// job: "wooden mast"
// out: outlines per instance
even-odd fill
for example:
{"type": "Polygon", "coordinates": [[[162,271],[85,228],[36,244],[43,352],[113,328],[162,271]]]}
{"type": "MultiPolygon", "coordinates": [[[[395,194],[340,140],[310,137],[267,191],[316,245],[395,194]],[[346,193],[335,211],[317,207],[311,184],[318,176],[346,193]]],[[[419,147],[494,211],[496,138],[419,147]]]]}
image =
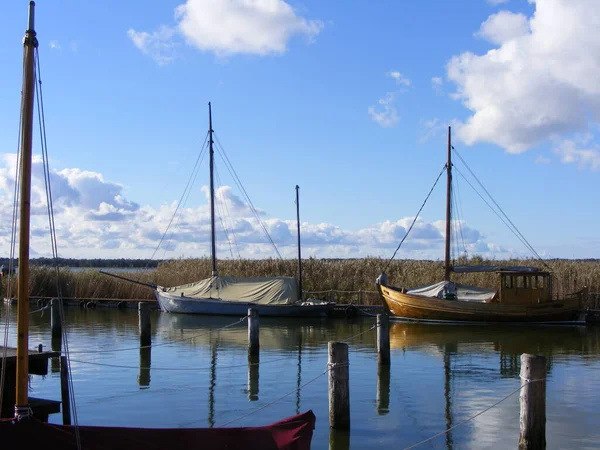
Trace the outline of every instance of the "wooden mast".
{"type": "Polygon", "coordinates": [[[450,281],[451,265],[450,259],[451,237],[451,197],[452,175],[452,171],[451,152],[452,148],[451,141],[451,128],[449,125],[448,129],[447,152],[447,162],[446,166],[447,174],[447,186],[446,205],[445,250],[444,277],[444,281],[450,281]]]}
{"type": "Polygon", "coordinates": [[[301,247],[300,222],[299,201],[299,187],[297,184],[295,188],[296,190],[296,198],[297,220],[297,234],[298,256],[298,299],[301,300],[303,299],[302,278],[302,270],[301,247]]]}
{"type": "Polygon", "coordinates": [[[209,109],[209,134],[210,176],[210,203],[211,225],[211,250],[212,272],[212,276],[216,276],[218,275],[216,259],[216,249],[215,226],[215,212],[214,189],[214,163],[213,134],[212,121],[211,102],[208,103],[209,109]]]}
{"type": "Polygon", "coordinates": [[[29,5],[28,28],[25,33],[24,42],[23,63],[24,67],[21,110],[21,128],[20,145],[21,149],[20,172],[20,199],[19,232],[18,281],[17,346],[16,387],[15,419],[28,418],[30,414],[28,396],[28,352],[29,338],[28,334],[29,314],[29,294],[28,290],[29,274],[30,207],[31,185],[32,147],[34,95],[35,84],[34,77],[34,52],[38,44],[34,27],[34,16],[35,4],[32,0],[29,5]]]}

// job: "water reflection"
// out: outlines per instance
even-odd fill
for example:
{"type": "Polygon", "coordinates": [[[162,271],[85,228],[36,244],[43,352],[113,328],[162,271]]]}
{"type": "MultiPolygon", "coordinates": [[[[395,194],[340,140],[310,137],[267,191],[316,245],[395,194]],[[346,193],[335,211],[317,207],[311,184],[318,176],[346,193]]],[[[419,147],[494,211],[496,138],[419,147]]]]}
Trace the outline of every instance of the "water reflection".
{"type": "Polygon", "coordinates": [[[141,346],[139,352],[139,363],[138,384],[140,388],[144,389],[149,387],[151,378],[150,374],[151,368],[151,353],[152,349],[151,346],[141,346]]]}

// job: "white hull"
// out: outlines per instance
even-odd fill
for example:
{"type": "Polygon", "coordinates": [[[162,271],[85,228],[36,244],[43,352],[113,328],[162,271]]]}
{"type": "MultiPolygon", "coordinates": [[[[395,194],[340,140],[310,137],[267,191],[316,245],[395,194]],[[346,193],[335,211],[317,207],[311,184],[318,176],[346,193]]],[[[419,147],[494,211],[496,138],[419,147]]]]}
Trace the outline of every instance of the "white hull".
{"type": "Polygon", "coordinates": [[[239,302],[227,301],[211,298],[194,298],[175,296],[155,290],[155,296],[160,306],[161,311],[165,312],[191,314],[214,315],[246,316],[249,308],[253,308],[257,310],[258,314],[263,317],[269,316],[274,317],[327,317],[329,312],[334,305],[333,303],[316,304],[308,302],[304,304],[284,305],[269,305],[257,304],[249,302],[239,302]]]}

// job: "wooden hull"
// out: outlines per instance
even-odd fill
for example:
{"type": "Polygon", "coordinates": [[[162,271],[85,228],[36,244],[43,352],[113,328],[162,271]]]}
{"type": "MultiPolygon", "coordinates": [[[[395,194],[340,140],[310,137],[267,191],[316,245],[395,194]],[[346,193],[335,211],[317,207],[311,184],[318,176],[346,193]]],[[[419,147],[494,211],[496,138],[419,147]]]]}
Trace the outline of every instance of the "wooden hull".
{"type": "Polygon", "coordinates": [[[313,304],[308,303],[304,304],[284,305],[266,305],[241,302],[225,301],[217,299],[207,298],[199,298],[179,297],[168,294],[159,290],[155,290],[155,296],[163,312],[208,315],[246,316],[249,308],[255,308],[261,317],[327,317],[334,305],[333,303],[313,304]]]}
{"type": "Polygon", "coordinates": [[[411,295],[402,292],[396,288],[384,285],[378,285],[381,297],[390,314],[390,318],[419,321],[432,322],[500,323],[585,324],[585,313],[582,309],[579,299],[554,301],[546,303],[525,305],[505,305],[498,303],[484,303],[442,299],[411,295]]]}

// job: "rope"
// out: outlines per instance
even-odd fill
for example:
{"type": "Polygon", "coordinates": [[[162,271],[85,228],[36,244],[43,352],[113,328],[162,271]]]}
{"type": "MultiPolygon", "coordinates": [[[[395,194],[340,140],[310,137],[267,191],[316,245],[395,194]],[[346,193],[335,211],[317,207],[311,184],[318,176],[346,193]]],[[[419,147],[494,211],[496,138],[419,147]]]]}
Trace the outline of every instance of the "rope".
{"type": "Polygon", "coordinates": [[[391,258],[390,258],[382,272],[386,271],[394,258],[415,224],[418,218],[420,213],[424,207],[434,189],[442,175],[446,169],[446,165],[445,165],[436,179],[433,185],[420,208],[417,213],[413,221],[393,254],[391,258]]]}
{"type": "Polygon", "coordinates": [[[30,315],[34,314],[38,312],[42,312],[42,317],[43,315],[43,311],[50,308],[51,305],[49,304],[39,309],[34,311],[30,311],[29,313],[30,315]]]}
{"type": "MultiPolygon", "coordinates": [[[[40,61],[38,48],[36,45],[34,56],[35,61],[34,68],[34,80],[39,81],[39,87],[36,91],[36,96],[38,115],[40,130],[40,136],[46,193],[47,206],[52,250],[56,280],[56,287],[58,298],[58,304],[62,330],[62,339],[64,347],[69,374],[71,374],[71,367],[70,360],[68,336],[65,325],[65,318],[62,300],[62,294],[60,284],[60,275],[58,263],[58,251],[56,235],[56,231],[53,208],[53,202],[50,181],[50,173],[44,110],[40,61]]],[[[78,424],[78,418],[73,381],[72,376],[69,376],[67,381],[70,398],[73,423],[75,427],[75,432],[77,447],[80,450],[82,447],[78,424]]]]}
{"type": "MultiPolygon", "coordinates": [[[[510,224],[512,226],[509,226],[503,221],[507,226],[532,253],[542,264],[550,270],[552,269],[548,265],[535,250],[523,235],[518,229],[499,205],[483,185],[481,182],[473,172],[457,150],[454,150],[456,154],[479,185],[506,219],[510,224]]],[[[484,198],[476,191],[482,199],[484,198]]],[[[486,202],[491,209],[493,210],[490,205],[486,202]]],[[[470,183],[468,184],[475,190],[470,183]]],[[[464,175],[460,174],[466,179],[464,175]]]]}
{"type": "Polygon", "coordinates": [[[229,328],[243,322],[248,317],[246,316],[235,322],[220,328],[209,330],[208,332],[202,333],[189,337],[168,341],[160,344],[156,344],[145,346],[141,346],[126,348],[108,350],[88,351],[74,351],[70,353],[74,354],[91,354],[110,353],[122,351],[138,350],[146,348],[150,348],[168,345],[170,345],[174,343],[186,341],[190,340],[229,328]]]}
{"type": "Polygon", "coordinates": [[[226,167],[232,176],[235,182],[240,190],[243,194],[247,201],[260,226],[262,227],[263,231],[273,247],[279,258],[282,260],[284,260],[268,231],[265,224],[264,224],[245,189],[238,175],[237,174],[217,136],[215,136],[216,141],[217,145],[217,149],[219,153],[222,157],[226,167]]]}
{"type": "Polygon", "coordinates": [[[145,268],[148,268],[149,263],[153,260],[161,246],[179,210],[185,202],[189,194],[188,190],[191,190],[191,185],[195,179],[198,172],[198,168],[201,162],[203,157],[206,144],[208,137],[208,131],[205,138],[205,139],[197,158],[187,183],[181,196],[178,203],[174,213],[169,222],[158,244],[151,257],[148,261],[145,268]]]}
{"type": "MultiPolygon", "coordinates": [[[[71,360],[74,362],[98,366],[102,366],[116,368],[149,370],[158,371],[200,371],[211,370],[212,367],[179,368],[175,367],[150,367],[130,366],[105,363],[100,363],[82,360],[71,360]]],[[[236,365],[222,366],[218,366],[219,369],[224,369],[243,368],[251,366],[256,366],[265,364],[269,364],[290,359],[286,357],[261,362],[236,365]]]]}
{"type": "Polygon", "coordinates": [[[346,342],[351,340],[359,336],[367,333],[377,328],[377,323],[370,328],[369,329],[356,334],[349,337],[343,340],[339,341],[340,342],[346,342]]]}
{"type": "Polygon", "coordinates": [[[546,379],[539,379],[537,380],[530,380],[516,389],[511,392],[506,396],[485,409],[457,424],[420,442],[408,447],[405,447],[404,450],[409,450],[420,446],[442,435],[446,434],[460,426],[465,424],[483,414],[493,408],[521,390],[524,387],[531,383],[539,381],[543,381],[546,379]]]}

